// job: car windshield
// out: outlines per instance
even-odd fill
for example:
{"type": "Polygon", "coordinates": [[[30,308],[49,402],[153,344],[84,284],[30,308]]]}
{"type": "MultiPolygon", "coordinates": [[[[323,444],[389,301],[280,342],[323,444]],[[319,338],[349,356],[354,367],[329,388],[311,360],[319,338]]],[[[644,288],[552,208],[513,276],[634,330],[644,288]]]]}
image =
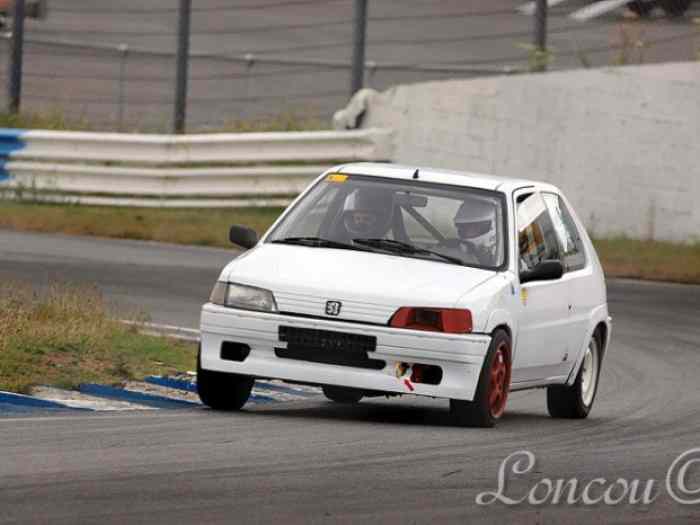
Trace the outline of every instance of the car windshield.
{"type": "Polygon", "coordinates": [[[428,183],[417,180],[400,180],[357,175],[331,174],[315,185],[294,207],[267,237],[266,242],[302,245],[312,247],[369,251],[407,257],[428,259],[438,262],[494,269],[502,267],[505,261],[504,197],[501,193],[471,188],[428,183]]]}

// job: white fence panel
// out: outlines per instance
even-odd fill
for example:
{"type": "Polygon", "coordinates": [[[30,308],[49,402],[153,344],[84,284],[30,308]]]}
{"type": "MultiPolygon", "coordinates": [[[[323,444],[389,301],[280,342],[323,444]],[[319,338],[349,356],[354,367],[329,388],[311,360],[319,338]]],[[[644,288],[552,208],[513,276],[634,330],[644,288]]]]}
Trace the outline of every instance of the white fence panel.
{"type": "Polygon", "coordinates": [[[182,136],[73,132],[29,131],[21,135],[20,140],[26,143],[26,147],[10,154],[11,159],[45,159],[114,162],[148,164],[248,163],[257,162],[302,162],[372,160],[387,160],[391,153],[390,131],[383,130],[292,132],[209,134],[182,136]]]}
{"type": "Polygon", "coordinates": [[[203,168],[139,168],[92,166],[13,161],[7,164],[7,168],[14,176],[8,186],[12,188],[23,188],[57,192],[150,196],[180,197],[202,195],[290,195],[299,193],[317,176],[330,166],[322,165],[203,168]]]}
{"type": "Polygon", "coordinates": [[[333,163],[360,161],[387,161],[393,156],[392,131],[380,129],[341,131],[217,134],[183,136],[41,131],[0,130],[0,193],[7,197],[106,205],[193,207],[197,206],[236,206],[286,203],[333,163]]]}

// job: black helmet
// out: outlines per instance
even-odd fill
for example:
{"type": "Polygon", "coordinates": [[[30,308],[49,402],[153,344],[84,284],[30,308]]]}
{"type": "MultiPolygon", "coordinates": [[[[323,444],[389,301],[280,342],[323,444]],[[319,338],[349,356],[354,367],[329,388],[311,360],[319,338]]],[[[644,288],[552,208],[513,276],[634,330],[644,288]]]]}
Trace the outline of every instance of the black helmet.
{"type": "Polygon", "coordinates": [[[346,199],[344,208],[343,221],[346,229],[353,236],[368,238],[382,238],[391,227],[394,205],[393,201],[394,193],[390,190],[383,188],[370,188],[365,187],[359,188],[346,199]]]}

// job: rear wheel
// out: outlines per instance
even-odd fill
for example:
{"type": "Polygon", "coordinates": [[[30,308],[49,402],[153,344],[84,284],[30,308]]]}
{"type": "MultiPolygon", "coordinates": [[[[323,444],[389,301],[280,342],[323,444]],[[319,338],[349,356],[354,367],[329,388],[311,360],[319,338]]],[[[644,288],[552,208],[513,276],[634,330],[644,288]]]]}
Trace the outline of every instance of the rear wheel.
{"type": "Polygon", "coordinates": [[[357,389],[346,387],[328,385],[324,385],[322,388],[325,397],[334,402],[346,404],[354,404],[359,402],[363,397],[363,392],[357,389]]]}
{"type": "Polygon", "coordinates": [[[481,372],[474,399],[470,401],[450,399],[450,410],[457,424],[472,427],[493,427],[495,423],[504,413],[510,386],[511,368],[511,341],[509,335],[503,330],[497,330],[494,334],[481,372]]]}
{"type": "Polygon", "coordinates": [[[198,355],[197,364],[197,388],[200,399],[204,404],[215,410],[230,411],[240,410],[249,398],[254,382],[254,378],[237,374],[206,370],[202,369],[201,364],[201,355],[198,355]]]}
{"type": "Polygon", "coordinates": [[[682,16],[690,6],[693,0],[658,0],[659,5],[663,8],[667,15],[672,16],[682,16]]]}
{"type": "Polygon", "coordinates": [[[587,417],[593,405],[597,390],[600,371],[601,355],[601,345],[597,333],[592,337],[586,350],[582,364],[575,381],[572,386],[560,385],[547,387],[547,405],[549,414],[555,418],[562,418],[581,419],[587,417]]]}

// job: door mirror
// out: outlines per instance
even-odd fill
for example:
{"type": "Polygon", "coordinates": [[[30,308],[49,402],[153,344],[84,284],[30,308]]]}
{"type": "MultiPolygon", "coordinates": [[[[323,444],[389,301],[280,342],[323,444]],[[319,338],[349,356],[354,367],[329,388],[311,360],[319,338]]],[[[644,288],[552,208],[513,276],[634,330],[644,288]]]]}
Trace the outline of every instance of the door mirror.
{"type": "Polygon", "coordinates": [[[562,262],[558,260],[543,260],[531,270],[521,272],[520,279],[521,284],[533,281],[554,280],[561,278],[564,272],[564,270],[562,262]]]}
{"type": "Polygon", "coordinates": [[[257,244],[258,240],[258,236],[255,231],[247,227],[239,225],[233,225],[230,229],[229,236],[229,240],[233,243],[247,249],[251,248],[257,244]]]}

